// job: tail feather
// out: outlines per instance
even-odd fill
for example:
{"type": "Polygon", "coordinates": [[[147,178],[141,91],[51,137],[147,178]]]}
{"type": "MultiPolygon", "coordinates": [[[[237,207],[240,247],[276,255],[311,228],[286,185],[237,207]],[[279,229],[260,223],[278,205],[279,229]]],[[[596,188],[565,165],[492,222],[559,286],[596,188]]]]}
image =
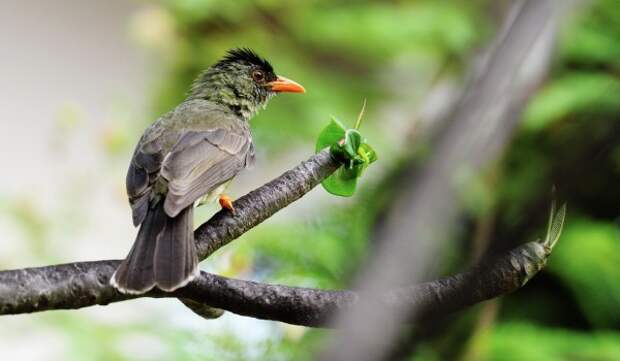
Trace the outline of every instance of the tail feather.
{"type": "Polygon", "coordinates": [[[147,292],[156,286],[161,289],[169,292],[184,286],[196,276],[198,262],[193,237],[193,207],[191,206],[185,209],[174,218],[169,217],[164,211],[163,202],[159,202],[150,208],[141,226],[133,246],[127,257],[122,263],[111,278],[111,284],[121,292],[131,294],[139,294],[147,292]]]}
{"type": "Polygon", "coordinates": [[[189,206],[183,210],[174,218],[167,218],[164,230],[157,240],[154,257],[154,271],[155,281],[158,287],[165,291],[172,291],[185,285],[193,279],[196,275],[198,261],[194,244],[193,234],[192,230],[193,226],[193,206],[189,206]]]}

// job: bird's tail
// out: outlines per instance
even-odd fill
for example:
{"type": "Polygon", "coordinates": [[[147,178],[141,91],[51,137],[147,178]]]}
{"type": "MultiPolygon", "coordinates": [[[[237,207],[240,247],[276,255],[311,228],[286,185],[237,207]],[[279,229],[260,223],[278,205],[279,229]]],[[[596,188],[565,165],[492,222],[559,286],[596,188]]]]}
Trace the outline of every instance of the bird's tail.
{"type": "Polygon", "coordinates": [[[168,216],[164,211],[163,200],[150,206],[146,217],[140,228],[132,249],[111,278],[111,284],[121,292],[131,294],[139,294],[147,292],[156,286],[163,291],[171,292],[189,283],[198,273],[198,261],[193,236],[193,206],[189,206],[173,218],[168,216]]]}

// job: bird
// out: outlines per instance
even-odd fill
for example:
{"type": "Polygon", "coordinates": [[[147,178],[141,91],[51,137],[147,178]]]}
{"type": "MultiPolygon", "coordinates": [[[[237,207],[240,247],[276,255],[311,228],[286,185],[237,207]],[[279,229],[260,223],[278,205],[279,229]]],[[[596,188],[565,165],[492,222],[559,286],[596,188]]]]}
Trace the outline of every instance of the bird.
{"type": "Polygon", "coordinates": [[[165,292],[171,292],[185,286],[198,275],[198,259],[193,236],[193,208],[200,202],[218,198],[221,206],[234,214],[233,201],[223,193],[226,187],[237,174],[254,162],[255,153],[249,123],[250,119],[275,95],[282,92],[305,93],[304,87],[292,80],[276,75],[271,64],[249,48],[236,48],[228,51],[225,56],[200,74],[194,81],[185,100],[174,109],[160,117],[145,130],[134,151],[126,177],[126,189],[132,212],[133,225],[139,228],[133,247],[111,277],[110,282],[119,292],[127,294],[142,294],[156,288],[165,292]]]}

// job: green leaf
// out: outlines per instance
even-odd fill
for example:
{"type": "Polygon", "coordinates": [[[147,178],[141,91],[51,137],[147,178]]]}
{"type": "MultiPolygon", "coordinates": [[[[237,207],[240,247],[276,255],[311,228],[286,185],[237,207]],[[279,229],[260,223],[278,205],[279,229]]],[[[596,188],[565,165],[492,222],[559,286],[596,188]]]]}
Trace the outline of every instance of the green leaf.
{"type": "Polygon", "coordinates": [[[357,164],[359,165],[354,165],[348,168],[343,166],[341,174],[339,175],[342,180],[348,180],[352,179],[357,178],[361,175],[359,167],[364,165],[362,164],[357,164]]]}
{"type": "MultiPolygon", "coordinates": [[[[562,235],[561,243],[554,249],[552,257],[549,258],[548,271],[572,294],[582,312],[592,326],[602,328],[610,328],[620,323],[620,269],[620,242],[618,242],[620,235],[617,225],[612,221],[603,221],[582,217],[574,216],[566,225],[562,235]]],[[[553,230],[553,225],[549,228],[553,230]]]]}
{"type": "Polygon", "coordinates": [[[355,192],[357,182],[357,178],[355,175],[355,170],[349,169],[344,168],[346,167],[340,167],[336,172],[322,182],[322,184],[326,191],[334,195],[346,197],[352,196],[355,192]]]}
{"type": "Polygon", "coordinates": [[[358,154],[364,159],[367,164],[370,164],[378,160],[378,157],[374,149],[367,143],[362,143],[360,147],[358,149],[358,154]]]}
{"type": "Polygon", "coordinates": [[[334,117],[332,117],[328,125],[323,129],[319,135],[316,145],[315,151],[318,152],[323,149],[329,146],[336,144],[345,137],[346,129],[344,125],[334,117]]]}
{"type": "Polygon", "coordinates": [[[344,125],[333,116],[331,121],[321,132],[317,141],[316,148],[317,152],[329,146],[331,154],[343,164],[337,171],[322,182],[323,186],[329,193],[340,196],[349,197],[353,195],[355,191],[357,183],[357,179],[361,176],[369,164],[377,160],[376,152],[372,148],[366,141],[357,129],[346,129],[344,125]]]}
{"type": "Polygon", "coordinates": [[[345,133],[343,148],[348,156],[348,158],[354,159],[358,155],[358,149],[362,142],[362,137],[359,131],[352,129],[348,129],[345,133]]]}
{"type": "Polygon", "coordinates": [[[351,170],[355,177],[357,178],[361,177],[361,176],[368,165],[368,163],[362,162],[358,164],[356,164],[354,165],[351,170]]]}
{"type": "Polygon", "coordinates": [[[574,72],[557,78],[543,88],[528,106],[524,115],[523,128],[529,131],[539,131],[569,116],[589,114],[616,114],[620,109],[620,99],[617,95],[620,91],[620,82],[616,76],[597,72],[574,72]]]}

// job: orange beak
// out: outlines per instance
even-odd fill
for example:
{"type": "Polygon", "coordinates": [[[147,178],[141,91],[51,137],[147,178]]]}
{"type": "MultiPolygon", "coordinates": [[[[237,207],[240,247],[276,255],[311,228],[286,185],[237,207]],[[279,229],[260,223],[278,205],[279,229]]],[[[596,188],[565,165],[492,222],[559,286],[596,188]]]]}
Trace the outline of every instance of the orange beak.
{"type": "Polygon", "coordinates": [[[294,81],[281,76],[278,76],[276,80],[266,84],[270,86],[272,91],[277,92],[305,93],[304,87],[294,81]]]}

